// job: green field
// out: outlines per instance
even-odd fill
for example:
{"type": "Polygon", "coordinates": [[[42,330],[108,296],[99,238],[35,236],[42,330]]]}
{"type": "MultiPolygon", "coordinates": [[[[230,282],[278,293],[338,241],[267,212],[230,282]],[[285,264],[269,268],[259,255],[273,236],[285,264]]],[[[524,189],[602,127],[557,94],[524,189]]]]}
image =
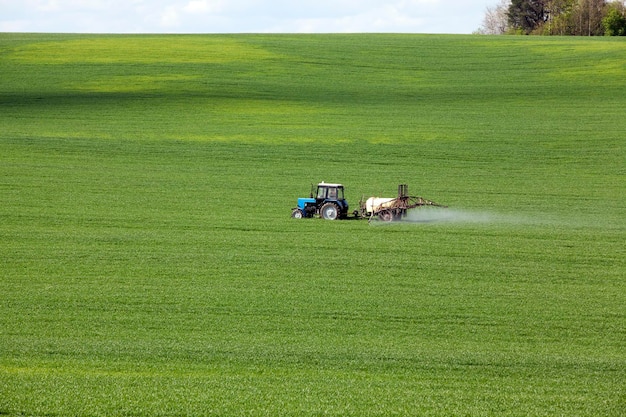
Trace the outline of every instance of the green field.
{"type": "Polygon", "coordinates": [[[0,45],[0,415],[17,416],[317,416],[321,415],[518,416],[624,416],[626,403],[626,43],[616,38],[565,38],[416,35],[67,35],[2,33],[0,45]],[[450,206],[447,211],[413,213],[421,221],[392,224],[289,218],[297,197],[307,197],[311,184],[320,181],[344,183],[352,207],[363,196],[394,196],[398,183],[408,183],[410,192],[450,206]]]}

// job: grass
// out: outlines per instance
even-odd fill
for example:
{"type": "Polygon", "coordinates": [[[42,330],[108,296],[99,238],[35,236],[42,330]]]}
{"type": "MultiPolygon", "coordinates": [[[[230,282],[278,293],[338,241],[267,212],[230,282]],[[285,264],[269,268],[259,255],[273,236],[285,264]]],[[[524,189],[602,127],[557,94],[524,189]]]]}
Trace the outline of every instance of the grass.
{"type": "Polygon", "coordinates": [[[606,39],[399,35],[116,36],[1,34],[0,39],[0,293],[0,415],[535,415],[622,415],[625,408],[624,185],[624,43],[606,39]],[[382,226],[365,222],[294,221],[288,217],[297,197],[307,195],[310,183],[322,180],[344,182],[352,206],[364,195],[393,195],[398,182],[408,182],[411,192],[448,205],[458,220],[382,226]]]}

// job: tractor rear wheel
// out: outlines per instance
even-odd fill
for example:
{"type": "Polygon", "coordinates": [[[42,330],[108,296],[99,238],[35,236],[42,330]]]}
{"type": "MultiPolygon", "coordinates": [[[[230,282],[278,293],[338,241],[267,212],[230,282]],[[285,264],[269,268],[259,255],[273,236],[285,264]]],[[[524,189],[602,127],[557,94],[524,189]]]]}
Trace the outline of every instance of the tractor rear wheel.
{"type": "Polygon", "coordinates": [[[322,206],[320,211],[321,217],[327,220],[334,220],[338,218],[339,216],[339,209],[337,205],[333,203],[327,203],[322,206]]]}

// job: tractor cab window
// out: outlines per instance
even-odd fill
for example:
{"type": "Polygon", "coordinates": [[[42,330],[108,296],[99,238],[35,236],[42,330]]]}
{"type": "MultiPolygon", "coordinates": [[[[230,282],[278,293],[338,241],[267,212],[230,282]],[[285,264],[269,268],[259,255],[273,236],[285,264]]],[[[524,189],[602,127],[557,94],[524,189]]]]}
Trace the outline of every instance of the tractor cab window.
{"type": "Polygon", "coordinates": [[[344,191],[343,187],[333,187],[323,186],[325,187],[319,186],[317,192],[317,199],[344,200],[344,191]]]}

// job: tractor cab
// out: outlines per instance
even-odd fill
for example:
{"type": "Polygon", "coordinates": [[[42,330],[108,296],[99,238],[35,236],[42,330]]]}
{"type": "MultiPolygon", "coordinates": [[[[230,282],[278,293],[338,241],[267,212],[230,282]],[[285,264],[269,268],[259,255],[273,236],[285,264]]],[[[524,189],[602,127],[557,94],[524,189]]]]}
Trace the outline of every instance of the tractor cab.
{"type": "Polygon", "coordinates": [[[316,200],[344,200],[344,190],[343,185],[339,184],[328,184],[321,182],[323,183],[318,184],[317,187],[316,200]]]}
{"type": "Polygon", "coordinates": [[[348,203],[344,197],[344,187],[340,184],[322,183],[317,184],[317,188],[312,187],[310,198],[298,198],[298,206],[292,210],[292,218],[314,217],[316,215],[328,220],[334,220],[338,218],[346,218],[348,211],[348,203]]]}

